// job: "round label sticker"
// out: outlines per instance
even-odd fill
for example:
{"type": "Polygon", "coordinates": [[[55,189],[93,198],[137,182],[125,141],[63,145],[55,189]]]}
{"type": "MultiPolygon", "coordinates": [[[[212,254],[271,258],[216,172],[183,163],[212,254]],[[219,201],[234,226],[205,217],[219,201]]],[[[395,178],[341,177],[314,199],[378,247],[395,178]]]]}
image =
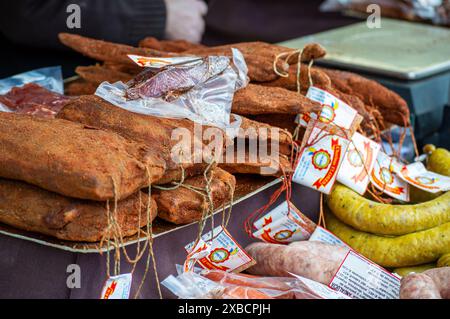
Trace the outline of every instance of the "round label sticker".
{"type": "Polygon", "coordinates": [[[363,154],[359,152],[355,149],[353,149],[347,152],[347,158],[350,164],[355,167],[359,167],[363,166],[363,160],[362,158],[363,154]]]}
{"type": "Polygon", "coordinates": [[[229,258],[230,254],[225,248],[217,248],[210,253],[209,258],[212,262],[219,263],[221,263],[225,261],[229,258]]]}
{"type": "Polygon", "coordinates": [[[426,176],[418,176],[414,178],[416,179],[415,180],[420,183],[425,185],[429,185],[435,183],[437,180],[435,178],[431,178],[426,176]]]}
{"type": "Polygon", "coordinates": [[[331,156],[330,155],[326,150],[321,149],[313,153],[312,159],[312,163],[315,168],[319,170],[326,169],[329,165],[331,160],[331,156]]]}
{"type": "Polygon", "coordinates": [[[394,179],[393,175],[389,169],[385,167],[382,167],[380,170],[380,176],[383,182],[389,185],[393,183],[394,179]]]}
{"type": "Polygon", "coordinates": [[[319,120],[325,123],[329,123],[333,121],[335,117],[335,111],[333,107],[329,105],[324,104],[321,111],[320,115],[319,120]]]}
{"type": "Polygon", "coordinates": [[[291,237],[292,237],[293,233],[291,230],[282,230],[278,232],[274,235],[274,237],[275,239],[281,241],[287,240],[288,239],[291,237]]]}

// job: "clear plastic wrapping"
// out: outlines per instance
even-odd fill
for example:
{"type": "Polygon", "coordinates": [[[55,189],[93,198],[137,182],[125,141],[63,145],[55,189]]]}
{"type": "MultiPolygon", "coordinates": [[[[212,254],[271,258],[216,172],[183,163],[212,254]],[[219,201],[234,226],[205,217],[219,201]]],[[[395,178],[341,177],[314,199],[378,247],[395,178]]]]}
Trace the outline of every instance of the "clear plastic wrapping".
{"type": "Polygon", "coordinates": [[[246,63],[240,51],[232,48],[232,59],[222,56],[211,56],[207,58],[195,60],[182,65],[170,65],[157,70],[147,69],[133,80],[127,83],[117,82],[113,84],[104,81],[98,88],[95,94],[117,106],[133,112],[161,117],[174,118],[186,118],[203,125],[211,125],[226,129],[238,129],[241,123],[239,116],[235,122],[230,123],[231,106],[235,91],[247,85],[248,81],[246,63]]]}

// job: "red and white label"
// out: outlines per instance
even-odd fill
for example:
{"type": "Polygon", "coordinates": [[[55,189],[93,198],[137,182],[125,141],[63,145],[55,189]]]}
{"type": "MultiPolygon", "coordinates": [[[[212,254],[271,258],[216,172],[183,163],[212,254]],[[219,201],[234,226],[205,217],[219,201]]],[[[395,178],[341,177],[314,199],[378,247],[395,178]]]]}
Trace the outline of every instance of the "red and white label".
{"type": "Polygon", "coordinates": [[[374,167],[381,145],[371,140],[356,132],[352,137],[352,138],[346,153],[342,164],[338,174],[337,180],[341,183],[362,195],[365,193],[370,180],[370,173],[374,167]]]}
{"type": "Polygon", "coordinates": [[[195,241],[185,246],[185,248],[188,253],[187,259],[185,263],[185,271],[191,269],[196,262],[205,269],[216,269],[229,272],[240,272],[255,264],[255,260],[248,254],[244,250],[234,239],[228,231],[220,225],[211,232],[204,234],[194,248],[195,241]]]}
{"type": "Polygon", "coordinates": [[[201,61],[201,58],[197,57],[172,57],[168,58],[162,57],[148,57],[137,55],[128,54],[128,57],[139,66],[143,67],[160,68],[165,67],[171,65],[177,65],[195,62],[197,61],[201,61]]]}
{"type": "Polygon", "coordinates": [[[329,285],[329,287],[346,295],[352,298],[361,299],[399,299],[400,278],[355,252],[350,250],[329,285]]]}
{"type": "Polygon", "coordinates": [[[310,237],[316,226],[311,220],[305,216],[292,204],[290,204],[290,209],[288,213],[288,202],[286,201],[267,214],[262,218],[255,222],[255,225],[261,226],[257,231],[253,233],[254,237],[261,239],[266,242],[281,244],[297,241],[306,240],[310,237]]]}
{"type": "Polygon", "coordinates": [[[370,179],[373,185],[378,189],[382,191],[392,197],[406,202],[409,201],[409,186],[407,183],[397,176],[396,172],[401,165],[394,159],[385,154],[384,152],[380,151],[378,155],[371,174],[370,179]]]}
{"type": "Polygon", "coordinates": [[[326,194],[329,194],[337,176],[337,174],[343,160],[349,144],[348,140],[339,136],[330,133],[317,127],[313,128],[306,144],[310,146],[304,148],[301,155],[293,176],[292,180],[297,183],[310,187],[326,194]]]}
{"type": "Polygon", "coordinates": [[[399,176],[406,182],[416,187],[428,192],[435,193],[450,190],[450,178],[446,176],[434,173],[427,170],[424,165],[420,162],[416,162],[405,166],[401,169],[399,176]]]}
{"type": "Polygon", "coordinates": [[[122,274],[117,276],[109,277],[106,281],[103,287],[101,295],[101,299],[129,299],[130,292],[132,279],[132,273],[128,273],[126,274],[122,274]]]}
{"type": "MultiPolygon", "coordinates": [[[[357,115],[357,111],[341,100],[329,93],[316,87],[311,86],[308,90],[306,97],[321,104],[323,106],[319,116],[319,120],[324,123],[331,123],[345,129],[350,129],[357,115]]],[[[306,116],[302,115],[298,115],[296,121],[301,125],[306,127],[310,119],[310,118],[317,119],[316,113],[312,113],[306,116]]]]}

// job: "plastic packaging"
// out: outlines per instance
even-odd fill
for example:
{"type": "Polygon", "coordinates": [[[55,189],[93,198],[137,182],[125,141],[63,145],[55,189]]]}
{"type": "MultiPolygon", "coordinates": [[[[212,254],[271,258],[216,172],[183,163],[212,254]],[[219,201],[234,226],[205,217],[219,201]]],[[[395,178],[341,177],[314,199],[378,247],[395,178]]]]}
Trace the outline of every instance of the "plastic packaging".
{"type": "Polygon", "coordinates": [[[291,277],[263,277],[226,272],[219,270],[198,270],[195,272],[185,272],[180,274],[176,277],[170,276],[161,283],[179,298],[184,298],[188,299],[193,298],[236,299],[347,299],[349,298],[335,291],[324,285],[299,276],[291,277]]]}
{"type": "Polygon", "coordinates": [[[0,80],[0,111],[7,112],[13,112],[32,115],[42,117],[54,117],[56,113],[71,99],[63,95],[63,83],[61,69],[58,65],[58,67],[53,67],[43,68],[19,74],[0,80]]]}
{"type": "Polygon", "coordinates": [[[235,91],[247,85],[248,81],[246,63],[240,51],[233,49],[233,57],[232,62],[228,57],[216,56],[211,56],[206,59],[197,60],[190,62],[186,65],[171,65],[157,70],[147,69],[133,80],[126,84],[119,82],[112,84],[104,81],[97,89],[96,94],[111,103],[132,112],[168,118],[186,118],[203,125],[211,125],[226,129],[228,135],[236,133],[242,120],[238,117],[230,124],[231,105],[235,91]],[[156,77],[157,81],[152,81],[152,76],[156,77]]]}

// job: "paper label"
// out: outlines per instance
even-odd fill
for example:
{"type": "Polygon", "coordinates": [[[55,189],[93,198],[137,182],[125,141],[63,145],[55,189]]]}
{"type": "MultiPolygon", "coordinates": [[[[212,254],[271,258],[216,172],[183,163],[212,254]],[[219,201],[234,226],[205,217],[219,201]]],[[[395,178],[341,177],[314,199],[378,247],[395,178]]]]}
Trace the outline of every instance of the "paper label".
{"type": "Polygon", "coordinates": [[[320,226],[317,226],[316,228],[309,239],[309,241],[316,241],[335,245],[339,245],[341,246],[350,247],[349,246],[333,234],[327,230],[320,226]]]}
{"type": "Polygon", "coordinates": [[[277,221],[279,219],[290,214],[291,215],[302,224],[304,224],[308,229],[313,231],[316,225],[307,217],[303,214],[296,208],[294,204],[290,203],[290,210],[288,206],[288,201],[285,201],[270,211],[265,215],[256,221],[254,223],[254,228],[258,230],[265,226],[277,221]]]}
{"type": "Polygon", "coordinates": [[[304,148],[297,165],[292,179],[295,182],[315,189],[326,194],[329,194],[337,176],[338,171],[343,159],[349,143],[348,140],[337,135],[330,134],[328,131],[314,127],[311,132],[307,141],[307,145],[312,145],[304,148]]]}
{"type": "Polygon", "coordinates": [[[194,258],[190,257],[195,242],[188,244],[185,248],[192,263],[198,262],[200,266],[206,269],[216,269],[231,272],[233,271],[238,272],[242,271],[255,264],[255,260],[249,255],[243,249],[232,237],[226,229],[221,226],[214,228],[214,229],[211,235],[211,231],[203,235],[195,247],[194,254],[194,258]],[[212,234],[213,240],[211,241],[211,236],[212,234]]]}
{"type": "Polygon", "coordinates": [[[172,57],[168,58],[162,57],[149,57],[134,55],[129,54],[128,57],[139,66],[143,67],[160,68],[171,65],[177,65],[189,63],[203,60],[198,57],[172,57]]]}
{"type": "Polygon", "coordinates": [[[104,285],[102,290],[101,299],[128,299],[129,297],[132,279],[132,275],[131,272],[126,274],[122,274],[117,276],[109,277],[106,281],[104,285]]]}
{"type": "Polygon", "coordinates": [[[428,171],[424,165],[420,162],[417,162],[404,166],[401,170],[399,175],[403,180],[412,185],[425,191],[433,193],[450,190],[450,178],[443,175],[437,174],[433,172],[428,171]]]}
{"type": "Polygon", "coordinates": [[[273,243],[287,243],[296,241],[307,240],[311,235],[316,225],[299,211],[292,203],[289,213],[287,202],[284,203],[275,208],[275,211],[272,215],[272,211],[267,214],[262,218],[257,221],[257,225],[262,225],[262,228],[253,233],[254,237],[259,238],[266,242],[273,243]]]}
{"type": "Polygon", "coordinates": [[[398,177],[395,171],[397,171],[400,165],[395,159],[392,159],[381,150],[378,154],[377,159],[374,165],[370,178],[371,181],[376,188],[382,191],[392,197],[406,202],[409,201],[409,185],[404,181],[398,177]]]}
{"type": "Polygon", "coordinates": [[[346,295],[352,298],[363,299],[399,299],[400,279],[393,274],[353,251],[350,250],[334,277],[330,283],[329,287],[346,295]]]}
{"type": "Polygon", "coordinates": [[[289,272],[289,274],[290,274],[302,283],[317,295],[324,299],[352,299],[338,291],[336,291],[332,289],[327,286],[315,281],[309,279],[289,272]]]}
{"type": "Polygon", "coordinates": [[[365,193],[370,180],[370,173],[372,170],[376,161],[378,153],[381,147],[379,144],[371,140],[356,132],[353,136],[346,153],[342,164],[338,174],[337,180],[341,183],[362,195],[365,193]]]}
{"type": "MultiPolygon", "coordinates": [[[[336,125],[345,129],[349,129],[352,128],[353,123],[357,115],[357,111],[344,102],[339,99],[333,95],[327,92],[316,87],[311,86],[308,90],[306,97],[321,104],[323,106],[319,116],[319,120],[324,123],[332,123],[336,125]]],[[[307,126],[310,118],[317,118],[317,114],[312,113],[307,116],[299,115],[298,120],[300,125],[307,126]]]]}

